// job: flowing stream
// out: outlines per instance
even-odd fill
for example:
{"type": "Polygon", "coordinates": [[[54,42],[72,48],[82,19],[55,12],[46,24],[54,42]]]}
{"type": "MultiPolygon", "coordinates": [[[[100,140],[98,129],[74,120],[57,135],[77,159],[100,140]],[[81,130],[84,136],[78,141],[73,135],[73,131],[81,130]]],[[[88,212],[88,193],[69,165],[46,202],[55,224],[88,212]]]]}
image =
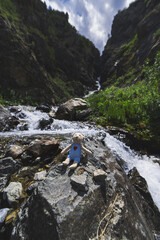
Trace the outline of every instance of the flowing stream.
{"type": "Polygon", "coordinates": [[[140,155],[131,149],[122,142],[117,139],[109,134],[105,129],[96,127],[93,125],[87,123],[77,122],[73,122],[62,120],[58,120],[54,119],[53,123],[51,125],[50,129],[46,130],[39,130],[39,122],[42,118],[48,120],[49,116],[48,114],[37,110],[33,107],[27,106],[19,106],[20,112],[12,115],[17,116],[21,121],[16,130],[7,132],[0,132],[0,138],[12,136],[19,136],[19,137],[35,135],[39,134],[60,135],[70,135],[74,132],[78,132],[83,133],[87,136],[91,136],[98,137],[101,132],[105,137],[104,141],[106,145],[117,158],[124,161],[124,169],[126,173],[135,166],[139,172],[141,176],[145,178],[147,182],[149,190],[155,203],[160,211],[160,165],[155,162],[160,160],[159,158],[154,156],[140,155]],[[21,126],[25,123],[27,126],[28,130],[21,131],[21,126]]]}

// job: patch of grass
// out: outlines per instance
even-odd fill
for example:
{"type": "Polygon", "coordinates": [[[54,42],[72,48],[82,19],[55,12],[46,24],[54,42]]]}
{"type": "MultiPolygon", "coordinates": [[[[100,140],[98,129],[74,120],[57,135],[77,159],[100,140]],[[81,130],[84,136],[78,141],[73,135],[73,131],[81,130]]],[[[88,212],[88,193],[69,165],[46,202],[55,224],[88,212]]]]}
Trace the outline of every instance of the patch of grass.
{"type": "Polygon", "coordinates": [[[135,46],[138,40],[138,35],[136,34],[132,40],[128,43],[121,46],[119,54],[125,56],[131,53],[132,50],[135,46]]]}
{"type": "Polygon", "coordinates": [[[0,104],[4,106],[15,105],[23,104],[36,106],[37,105],[39,104],[35,101],[33,101],[31,97],[26,93],[24,97],[20,96],[17,95],[15,90],[11,89],[7,89],[7,90],[4,94],[4,90],[2,94],[1,89],[0,92],[0,104]]]}

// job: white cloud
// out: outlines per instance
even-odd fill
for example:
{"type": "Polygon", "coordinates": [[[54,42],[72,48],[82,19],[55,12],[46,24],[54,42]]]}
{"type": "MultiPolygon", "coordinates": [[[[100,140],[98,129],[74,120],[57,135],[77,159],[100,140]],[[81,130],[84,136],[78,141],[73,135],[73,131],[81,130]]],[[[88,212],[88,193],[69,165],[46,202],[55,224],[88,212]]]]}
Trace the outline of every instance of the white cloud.
{"type": "Polygon", "coordinates": [[[68,12],[69,16],[69,22],[77,29],[79,33],[90,39],[100,51],[102,51],[107,41],[108,35],[109,33],[110,35],[112,21],[114,16],[117,12],[119,9],[123,9],[124,7],[128,7],[130,3],[134,1],[135,0],[43,0],[41,1],[46,2],[47,6],[51,6],[53,9],[65,12],[68,12]]]}

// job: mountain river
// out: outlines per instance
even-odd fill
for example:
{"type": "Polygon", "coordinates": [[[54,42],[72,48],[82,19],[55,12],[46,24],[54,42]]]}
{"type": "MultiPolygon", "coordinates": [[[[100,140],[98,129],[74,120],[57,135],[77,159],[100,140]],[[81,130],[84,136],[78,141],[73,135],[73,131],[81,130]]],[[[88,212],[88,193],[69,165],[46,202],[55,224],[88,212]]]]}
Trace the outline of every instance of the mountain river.
{"type": "MultiPolygon", "coordinates": [[[[104,141],[106,145],[117,158],[124,161],[124,170],[127,174],[128,171],[134,167],[136,167],[142,177],[147,181],[148,187],[153,199],[159,210],[160,210],[160,165],[156,162],[160,161],[160,157],[153,156],[141,155],[132,150],[124,143],[116,138],[112,136],[103,128],[94,126],[94,125],[82,122],[72,122],[63,120],[59,120],[55,119],[54,120],[49,130],[41,130],[38,128],[39,120],[43,118],[44,119],[50,119],[48,114],[35,109],[35,107],[25,106],[19,106],[21,113],[12,114],[16,116],[23,122],[18,125],[16,130],[7,132],[1,132],[0,135],[1,138],[4,138],[12,136],[20,136],[18,137],[37,135],[37,134],[48,135],[70,135],[74,132],[78,132],[83,133],[87,136],[98,137],[100,133],[105,136],[104,141]],[[24,121],[28,126],[28,130],[21,131],[21,124],[24,124],[24,121]]],[[[54,107],[53,110],[57,110],[54,107]]]]}

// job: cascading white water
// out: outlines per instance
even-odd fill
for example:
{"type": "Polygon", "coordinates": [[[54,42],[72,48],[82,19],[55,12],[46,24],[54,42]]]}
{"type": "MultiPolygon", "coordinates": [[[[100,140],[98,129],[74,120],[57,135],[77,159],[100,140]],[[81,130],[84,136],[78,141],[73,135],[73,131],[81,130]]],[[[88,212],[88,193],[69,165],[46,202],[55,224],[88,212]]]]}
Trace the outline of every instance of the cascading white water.
{"type": "Polygon", "coordinates": [[[139,155],[123,143],[107,133],[106,134],[105,143],[115,156],[116,156],[121,159],[126,163],[125,168],[126,173],[133,168],[136,167],[141,176],[145,179],[148,185],[148,188],[151,194],[153,199],[159,210],[160,212],[160,165],[157,163],[155,163],[155,160],[159,160],[159,159],[153,156],[148,157],[147,155],[139,155]]]}
{"type": "Polygon", "coordinates": [[[95,90],[89,91],[89,93],[83,97],[88,97],[90,95],[94,94],[94,93],[99,91],[101,89],[100,78],[101,77],[98,77],[96,83],[96,84],[97,89],[95,90]]]}
{"type": "Polygon", "coordinates": [[[0,135],[1,137],[16,136],[28,136],[38,134],[62,135],[69,135],[74,132],[78,132],[86,134],[86,136],[91,136],[98,137],[100,133],[102,134],[106,134],[105,140],[105,144],[118,159],[122,159],[125,163],[124,170],[127,172],[135,166],[139,172],[141,176],[145,178],[147,182],[149,190],[155,203],[160,211],[160,165],[154,162],[155,157],[153,156],[139,155],[128,147],[122,142],[118,140],[105,131],[105,129],[100,129],[90,124],[78,122],[73,122],[62,120],[56,120],[55,118],[51,126],[51,129],[47,130],[42,130],[38,129],[39,122],[42,118],[48,120],[50,115],[37,110],[33,107],[20,106],[18,107],[22,109],[21,112],[22,113],[19,118],[22,122],[23,125],[24,121],[28,126],[28,130],[20,131],[20,126],[18,126],[16,130],[8,132],[1,132],[0,135]]]}

